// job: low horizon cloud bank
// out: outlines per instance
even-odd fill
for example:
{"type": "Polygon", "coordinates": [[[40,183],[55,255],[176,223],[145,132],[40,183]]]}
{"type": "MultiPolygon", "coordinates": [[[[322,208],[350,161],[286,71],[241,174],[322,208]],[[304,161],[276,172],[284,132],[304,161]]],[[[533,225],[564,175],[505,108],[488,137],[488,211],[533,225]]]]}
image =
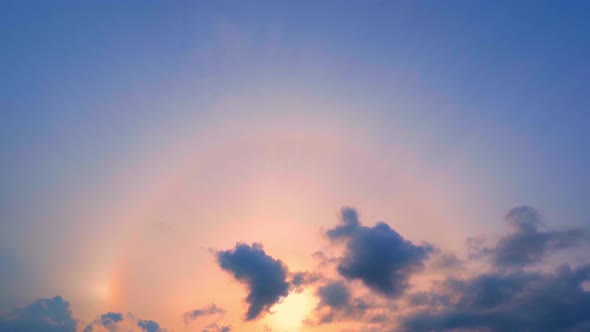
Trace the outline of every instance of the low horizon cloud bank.
{"type": "MultiPolygon", "coordinates": [[[[544,265],[546,259],[559,251],[588,249],[589,239],[587,229],[579,227],[555,230],[547,227],[537,211],[531,206],[517,206],[504,216],[510,231],[491,244],[476,244],[468,239],[468,257],[464,258],[443,251],[427,243],[417,244],[406,239],[387,223],[380,221],[373,226],[362,225],[357,210],[349,207],[341,208],[339,223],[324,232],[326,243],[335,257],[318,250],[313,255],[321,260],[316,270],[293,272],[279,259],[267,254],[260,243],[247,244],[239,242],[231,249],[214,251],[217,265],[246,288],[244,321],[258,320],[291,293],[299,293],[309,288],[317,298],[318,304],[304,321],[303,328],[327,324],[347,322],[365,331],[432,332],[502,332],[506,331],[569,332],[590,331],[590,261],[572,264],[562,257],[554,267],[544,265]],[[418,290],[412,284],[412,277],[432,276],[429,287],[418,290]]],[[[131,313],[105,312],[87,325],[73,317],[69,303],[59,296],[52,298],[34,300],[30,305],[0,314],[0,332],[72,332],[84,328],[83,332],[102,331],[121,331],[124,323],[126,331],[161,332],[167,331],[154,321],[141,319],[131,313]]],[[[225,315],[225,309],[211,303],[179,315],[186,324],[203,317],[225,315]]],[[[203,325],[203,332],[228,332],[233,330],[231,325],[223,325],[216,322],[203,325]]]]}

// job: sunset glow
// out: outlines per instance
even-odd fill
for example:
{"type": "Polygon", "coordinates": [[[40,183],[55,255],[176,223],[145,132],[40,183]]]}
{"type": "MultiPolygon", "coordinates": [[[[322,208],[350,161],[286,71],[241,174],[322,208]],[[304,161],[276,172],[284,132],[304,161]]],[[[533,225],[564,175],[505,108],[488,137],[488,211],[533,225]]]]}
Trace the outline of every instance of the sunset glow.
{"type": "Polygon", "coordinates": [[[532,332],[590,332],[590,206],[587,199],[590,186],[590,100],[588,96],[590,69],[590,2],[576,1],[344,1],[228,1],[0,0],[0,291],[0,332],[532,332]]]}
{"type": "Polygon", "coordinates": [[[311,314],[314,308],[314,300],[311,293],[300,293],[298,294],[291,294],[278,304],[271,309],[272,313],[269,317],[269,325],[275,327],[277,331],[300,331],[307,316],[311,314]]]}

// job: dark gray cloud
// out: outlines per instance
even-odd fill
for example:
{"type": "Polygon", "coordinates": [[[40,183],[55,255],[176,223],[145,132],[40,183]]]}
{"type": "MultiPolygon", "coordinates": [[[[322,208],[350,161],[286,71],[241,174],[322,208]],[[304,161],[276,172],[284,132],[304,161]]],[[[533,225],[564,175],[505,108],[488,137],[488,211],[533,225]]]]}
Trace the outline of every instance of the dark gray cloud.
{"type": "MultiPolygon", "coordinates": [[[[14,309],[6,312],[0,312],[0,332],[76,332],[80,321],[73,317],[69,303],[60,296],[51,298],[39,299],[26,307],[14,309]]],[[[125,320],[131,323],[137,322],[137,326],[144,332],[164,332],[165,329],[160,328],[159,324],[154,321],[140,319],[136,316],[130,313],[125,315],[115,312],[108,312],[101,315],[89,324],[84,327],[83,332],[90,332],[94,330],[94,327],[98,327],[102,330],[117,331],[128,327],[120,326],[119,323],[125,320]]]]}
{"type": "Polygon", "coordinates": [[[533,208],[529,206],[520,206],[512,209],[508,212],[505,218],[511,229],[511,233],[500,238],[494,247],[486,247],[476,248],[471,257],[489,256],[496,267],[501,268],[520,268],[541,261],[544,256],[548,253],[555,250],[575,247],[589,240],[587,230],[580,228],[573,228],[562,230],[542,230],[543,224],[537,211],[533,208]]]}
{"type": "Polygon", "coordinates": [[[233,250],[220,251],[216,254],[219,265],[224,270],[230,273],[238,280],[247,286],[249,292],[246,301],[249,305],[246,315],[246,320],[252,320],[258,318],[263,311],[267,311],[270,307],[288,294],[290,286],[287,281],[288,269],[280,260],[277,260],[265,253],[261,244],[255,243],[251,246],[243,243],[238,243],[233,250]]]}
{"type": "Polygon", "coordinates": [[[124,315],[122,313],[112,312],[108,312],[101,315],[96,319],[85,327],[83,331],[86,332],[90,332],[94,330],[94,327],[99,327],[101,331],[105,328],[109,331],[114,332],[125,330],[134,331],[138,330],[136,328],[129,330],[130,326],[138,326],[142,331],[149,332],[163,332],[167,330],[161,328],[157,322],[149,320],[142,320],[132,313],[128,313],[124,315]],[[124,325],[118,324],[124,321],[126,322],[124,325]]]}
{"type": "Polygon", "coordinates": [[[109,312],[104,314],[103,314],[98,318],[86,326],[83,331],[86,332],[90,332],[94,330],[93,326],[101,326],[105,328],[110,331],[117,331],[117,323],[122,321],[123,317],[122,313],[109,312]]]}
{"type": "Polygon", "coordinates": [[[139,320],[137,324],[144,332],[157,332],[161,331],[158,323],[152,320],[139,320]]]}
{"type": "Polygon", "coordinates": [[[484,274],[465,280],[449,279],[433,292],[425,295],[421,304],[424,309],[402,319],[402,330],[410,332],[458,331],[502,332],[506,331],[523,332],[531,331],[540,332],[577,332],[590,331],[590,292],[585,291],[582,284],[590,279],[590,264],[571,269],[570,265],[562,265],[553,273],[546,274],[535,272],[515,272],[506,274],[498,273],[484,274]]]}
{"type": "Polygon", "coordinates": [[[331,239],[349,238],[355,235],[357,231],[361,226],[358,213],[354,208],[345,207],[340,210],[341,224],[335,227],[336,228],[331,229],[326,232],[327,236],[331,239]]]}
{"type": "Polygon", "coordinates": [[[351,295],[347,287],[343,282],[338,281],[329,283],[318,288],[317,293],[320,300],[320,305],[324,305],[333,308],[340,308],[348,305],[351,299],[351,295]]]}
{"type": "Polygon", "coordinates": [[[345,283],[341,281],[331,281],[319,287],[316,291],[316,295],[319,299],[319,303],[315,311],[317,318],[316,320],[308,320],[306,323],[310,325],[318,325],[330,323],[334,321],[357,320],[365,319],[371,306],[368,302],[362,299],[353,297],[345,283]]]}
{"type": "Polygon", "coordinates": [[[184,313],[184,315],[183,315],[185,323],[187,323],[192,320],[200,318],[200,317],[218,314],[224,315],[226,311],[222,308],[217,306],[215,303],[212,303],[207,306],[188,312],[184,313]]]}
{"type": "Polygon", "coordinates": [[[356,210],[344,207],[341,211],[341,223],[334,228],[326,232],[327,237],[333,242],[346,242],[345,252],[338,260],[338,265],[337,269],[340,275],[350,280],[356,279],[362,281],[364,285],[381,294],[391,298],[398,297],[409,287],[408,281],[411,274],[422,269],[425,262],[433,251],[432,245],[416,245],[404,238],[384,222],[378,222],[373,228],[361,225],[356,210]]]}
{"type": "Polygon", "coordinates": [[[123,316],[121,313],[110,312],[103,314],[100,316],[100,320],[102,324],[102,325],[106,327],[121,321],[123,320],[123,316]]]}
{"type": "Polygon", "coordinates": [[[123,316],[121,313],[111,312],[103,314],[98,318],[86,326],[83,331],[86,332],[90,332],[94,330],[94,326],[101,326],[105,328],[110,331],[116,331],[117,327],[117,323],[123,321],[123,316]]]}
{"type": "Polygon", "coordinates": [[[40,299],[25,307],[12,310],[12,311],[0,314],[0,332],[29,332],[33,331],[40,332],[76,332],[77,322],[72,316],[69,303],[59,296],[52,298],[40,299]]]}

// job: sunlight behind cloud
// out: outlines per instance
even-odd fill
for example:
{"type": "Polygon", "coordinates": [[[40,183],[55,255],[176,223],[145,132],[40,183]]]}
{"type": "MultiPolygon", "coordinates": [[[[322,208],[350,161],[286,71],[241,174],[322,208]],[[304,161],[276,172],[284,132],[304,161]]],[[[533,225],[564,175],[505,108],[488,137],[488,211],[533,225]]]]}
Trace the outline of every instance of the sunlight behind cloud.
{"type": "Polygon", "coordinates": [[[302,327],[302,322],[311,312],[315,306],[313,295],[308,292],[303,292],[301,293],[293,293],[288,296],[280,303],[274,306],[272,309],[273,314],[268,317],[269,324],[274,328],[272,329],[282,332],[290,332],[301,331],[302,327]]]}

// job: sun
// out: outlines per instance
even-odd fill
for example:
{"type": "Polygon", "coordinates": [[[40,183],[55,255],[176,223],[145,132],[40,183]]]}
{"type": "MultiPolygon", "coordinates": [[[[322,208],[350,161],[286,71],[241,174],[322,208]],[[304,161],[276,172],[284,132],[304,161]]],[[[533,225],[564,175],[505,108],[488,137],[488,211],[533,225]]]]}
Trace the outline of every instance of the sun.
{"type": "Polygon", "coordinates": [[[273,330],[280,332],[293,332],[300,331],[302,327],[302,322],[311,311],[315,305],[313,296],[307,292],[303,292],[301,293],[293,293],[289,295],[280,303],[274,306],[271,310],[273,313],[268,316],[269,320],[269,324],[273,327],[273,330]]]}

